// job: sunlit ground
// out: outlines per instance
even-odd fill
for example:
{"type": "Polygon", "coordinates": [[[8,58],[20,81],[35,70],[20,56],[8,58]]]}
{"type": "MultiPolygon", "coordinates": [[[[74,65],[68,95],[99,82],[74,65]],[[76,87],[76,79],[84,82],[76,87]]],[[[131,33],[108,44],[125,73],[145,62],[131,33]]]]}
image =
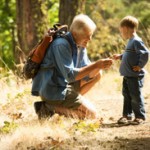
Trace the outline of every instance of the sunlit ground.
{"type": "Polygon", "coordinates": [[[147,120],[145,124],[138,126],[129,126],[119,127],[115,124],[119,117],[121,117],[122,112],[122,108],[123,98],[121,94],[122,82],[122,76],[121,78],[118,72],[118,68],[114,66],[109,70],[104,72],[100,82],[86,95],[86,98],[90,100],[96,107],[99,114],[99,119],[95,120],[91,120],[87,119],[83,120],[67,118],[63,116],[55,115],[51,118],[41,123],[38,120],[33,108],[33,102],[40,99],[37,97],[30,96],[31,81],[24,81],[20,80],[10,73],[9,77],[5,77],[0,80],[0,125],[0,146],[1,150],[47,150],[51,149],[78,150],[85,150],[131,150],[150,150],[149,142],[150,144],[150,110],[149,112],[150,104],[149,102],[150,98],[150,81],[150,75],[149,73],[150,69],[150,65],[147,65],[147,69],[148,71],[146,75],[143,91],[145,99],[145,105],[147,116],[147,120]]]}

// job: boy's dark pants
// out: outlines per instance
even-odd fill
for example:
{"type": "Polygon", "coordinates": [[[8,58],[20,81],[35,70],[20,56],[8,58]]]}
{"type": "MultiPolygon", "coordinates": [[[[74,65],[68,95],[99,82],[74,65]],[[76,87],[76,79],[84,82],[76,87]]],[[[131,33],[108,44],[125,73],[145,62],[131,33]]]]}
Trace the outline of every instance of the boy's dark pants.
{"type": "Polygon", "coordinates": [[[144,120],[145,120],[145,113],[144,102],[144,98],[142,94],[141,90],[143,86],[144,78],[144,76],[140,77],[124,77],[123,80],[123,86],[122,93],[124,97],[123,114],[123,116],[128,117],[132,117],[132,112],[134,113],[135,117],[136,118],[140,118],[144,120]]]}

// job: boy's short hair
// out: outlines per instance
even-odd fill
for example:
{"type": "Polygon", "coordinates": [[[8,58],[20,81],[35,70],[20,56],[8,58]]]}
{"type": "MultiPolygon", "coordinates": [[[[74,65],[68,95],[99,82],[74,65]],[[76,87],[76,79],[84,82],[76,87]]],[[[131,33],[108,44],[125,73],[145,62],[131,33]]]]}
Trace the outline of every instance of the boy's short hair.
{"type": "Polygon", "coordinates": [[[125,27],[123,26],[128,27],[132,29],[138,29],[139,22],[138,21],[135,17],[131,16],[127,16],[123,18],[120,23],[120,27],[125,27]]]}
{"type": "Polygon", "coordinates": [[[96,24],[86,15],[82,14],[78,14],[80,15],[75,16],[72,23],[70,27],[70,31],[72,32],[76,32],[80,33],[84,32],[84,30],[91,32],[94,32],[96,28],[96,24]]]}

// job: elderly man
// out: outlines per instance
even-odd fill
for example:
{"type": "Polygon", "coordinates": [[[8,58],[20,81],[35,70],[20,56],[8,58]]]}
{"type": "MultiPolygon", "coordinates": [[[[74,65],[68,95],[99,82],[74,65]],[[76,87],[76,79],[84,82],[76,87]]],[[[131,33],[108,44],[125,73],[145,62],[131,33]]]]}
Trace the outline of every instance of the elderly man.
{"type": "Polygon", "coordinates": [[[70,32],[66,33],[67,38],[60,37],[55,39],[52,44],[48,47],[47,52],[43,61],[40,68],[47,68],[45,69],[41,69],[38,73],[33,80],[32,91],[32,95],[38,95],[41,97],[42,101],[34,103],[35,110],[39,118],[39,119],[52,116],[55,113],[62,114],[66,116],[75,117],[82,118],[80,119],[87,118],[97,118],[97,113],[95,108],[83,95],[91,89],[100,78],[100,69],[108,69],[112,63],[112,59],[102,59],[92,63],[89,61],[86,48],[87,44],[91,39],[96,27],[95,23],[86,15],[82,14],[78,14],[74,19],[70,27],[70,32]]]}

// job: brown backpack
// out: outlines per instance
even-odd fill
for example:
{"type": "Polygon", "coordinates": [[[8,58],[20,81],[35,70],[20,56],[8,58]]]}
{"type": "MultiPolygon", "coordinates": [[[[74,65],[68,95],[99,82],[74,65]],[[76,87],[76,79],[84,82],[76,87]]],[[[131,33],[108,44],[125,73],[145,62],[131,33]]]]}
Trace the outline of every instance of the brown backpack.
{"type": "Polygon", "coordinates": [[[44,36],[44,38],[31,50],[23,68],[23,75],[25,79],[29,79],[34,78],[38,71],[40,67],[40,65],[42,61],[43,60],[47,49],[49,45],[50,44],[51,44],[54,39],[59,36],[59,37],[65,35],[67,33],[68,27],[69,26],[65,25],[55,24],[52,29],[51,27],[50,29],[49,29],[46,36],[44,36]]]}

